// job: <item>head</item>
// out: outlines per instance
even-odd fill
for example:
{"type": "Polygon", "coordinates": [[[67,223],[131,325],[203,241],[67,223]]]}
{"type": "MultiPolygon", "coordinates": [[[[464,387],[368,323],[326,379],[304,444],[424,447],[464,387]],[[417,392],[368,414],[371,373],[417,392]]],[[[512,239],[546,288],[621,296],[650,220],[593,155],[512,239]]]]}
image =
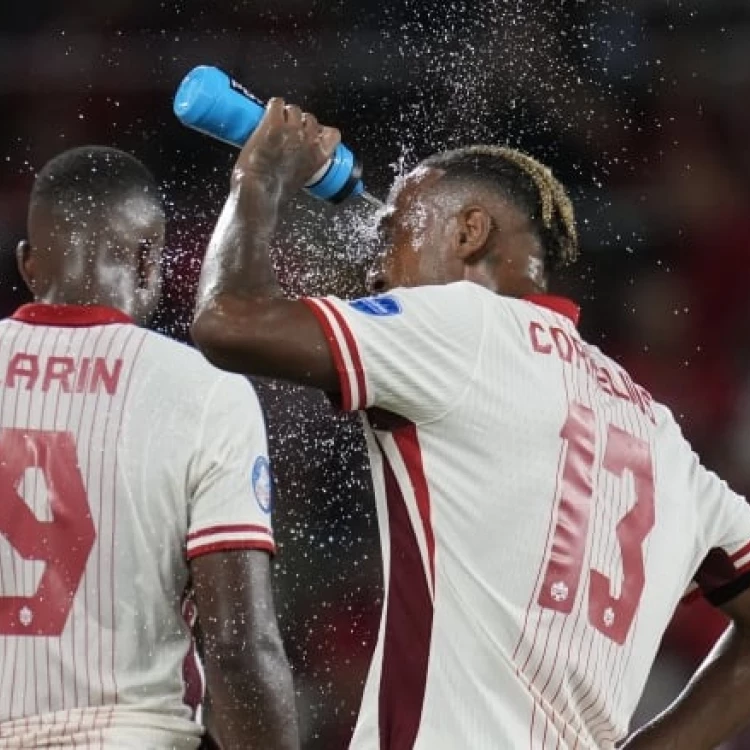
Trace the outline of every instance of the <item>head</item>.
{"type": "Polygon", "coordinates": [[[32,189],[28,213],[28,240],[21,241],[17,251],[20,271],[36,301],[59,304],[104,305],[119,309],[144,323],[154,311],[160,295],[160,262],[164,241],[165,222],[163,205],[155,179],[144,165],[131,155],[114,148],[88,146],[68,150],[49,161],[37,175],[32,189]]]}
{"type": "Polygon", "coordinates": [[[438,154],[425,160],[413,171],[394,185],[379,222],[379,230],[386,248],[367,279],[371,290],[375,294],[399,286],[416,286],[468,280],[478,283],[500,294],[518,297],[546,291],[550,273],[574,261],[577,256],[578,246],[573,207],[564,189],[547,168],[531,157],[509,148],[489,146],[472,146],[438,154]]]}

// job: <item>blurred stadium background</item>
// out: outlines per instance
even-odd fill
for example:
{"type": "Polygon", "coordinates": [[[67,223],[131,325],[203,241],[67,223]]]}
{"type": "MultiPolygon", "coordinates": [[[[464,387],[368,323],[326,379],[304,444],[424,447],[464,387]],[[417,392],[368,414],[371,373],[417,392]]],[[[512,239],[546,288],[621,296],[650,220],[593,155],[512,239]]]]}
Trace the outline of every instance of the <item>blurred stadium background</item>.
{"type": "MultiPolygon", "coordinates": [[[[697,451],[739,491],[750,492],[750,294],[750,108],[750,4],[745,0],[458,0],[446,3],[411,0],[298,0],[252,1],[34,0],[0,4],[0,316],[26,300],[14,267],[13,248],[24,233],[26,199],[35,169],[64,148],[89,143],[114,144],[143,158],[162,182],[170,213],[165,297],[154,327],[185,340],[201,254],[225,193],[233,152],[180,126],[171,114],[171,96],[179,80],[194,64],[219,64],[263,97],[282,94],[342,129],[345,140],[362,159],[370,191],[383,197],[394,175],[436,149],[478,141],[506,142],[526,149],[548,162],[574,193],[583,241],[583,259],[558,288],[582,302],[584,334],[622,362],[656,397],[671,406],[697,451]]],[[[344,748],[357,710],[361,685],[376,630],[380,598],[379,553],[366,462],[356,420],[335,416],[320,395],[270,383],[260,383],[272,433],[278,488],[276,524],[282,548],[277,565],[280,615],[297,678],[306,749],[344,748]]],[[[353,206],[338,212],[304,198],[290,212],[275,251],[282,279],[291,292],[358,293],[369,254],[366,208],[353,206]]],[[[701,604],[678,610],[639,713],[641,720],[659,709],[679,689],[724,626],[720,617],[701,604]]],[[[750,748],[749,738],[732,747],[750,748]]]]}

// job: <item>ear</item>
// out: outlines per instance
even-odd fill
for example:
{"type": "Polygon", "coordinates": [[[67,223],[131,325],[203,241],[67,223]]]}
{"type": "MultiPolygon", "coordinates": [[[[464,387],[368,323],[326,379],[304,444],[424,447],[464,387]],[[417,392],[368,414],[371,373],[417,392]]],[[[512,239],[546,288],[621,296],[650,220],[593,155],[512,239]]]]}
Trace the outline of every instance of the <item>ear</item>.
{"type": "Polygon", "coordinates": [[[33,254],[31,245],[28,240],[21,240],[17,246],[16,253],[17,266],[20,274],[29,289],[33,294],[35,289],[36,275],[36,262],[33,254]]]}
{"type": "Polygon", "coordinates": [[[153,287],[155,274],[158,270],[152,256],[152,248],[153,244],[150,239],[143,239],[139,241],[136,256],[136,265],[137,285],[139,289],[149,289],[153,287]]]}
{"type": "Polygon", "coordinates": [[[458,217],[458,224],[456,238],[456,253],[458,258],[465,262],[478,259],[488,249],[487,245],[493,226],[492,219],[486,210],[480,206],[471,206],[464,209],[458,217]]]}

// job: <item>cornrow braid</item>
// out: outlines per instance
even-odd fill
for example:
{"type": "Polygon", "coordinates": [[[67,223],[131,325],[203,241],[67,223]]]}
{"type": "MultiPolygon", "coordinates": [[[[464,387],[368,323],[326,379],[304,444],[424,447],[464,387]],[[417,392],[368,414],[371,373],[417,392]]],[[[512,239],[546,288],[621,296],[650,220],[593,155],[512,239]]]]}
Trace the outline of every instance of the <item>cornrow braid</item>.
{"type": "Polygon", "coordinates": [[[549,168],[531,156],[513,148],[488,145],[476,145],[439,153],[423,161],[422,165],[443,170],[449,178],[463,178],[481,182],[502,191],[506,198],[528,214],[544,248],[546,262],[554,269],[569,265],[577,259],[579,251],[577,229],[573,205],[564,187],[554,176],[549,168]]]}

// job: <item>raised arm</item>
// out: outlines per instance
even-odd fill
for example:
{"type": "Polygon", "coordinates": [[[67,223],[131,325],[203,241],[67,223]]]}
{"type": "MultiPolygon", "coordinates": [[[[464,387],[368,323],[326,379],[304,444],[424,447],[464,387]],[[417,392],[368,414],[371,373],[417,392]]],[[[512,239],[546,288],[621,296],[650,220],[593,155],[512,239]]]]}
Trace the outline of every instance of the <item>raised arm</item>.
{"type": "Polygon", "coordinates": [[[732,624],[681,695],[666,711],[634,735],[623,747],[627,750],[711,750],[732,737],[750,722],[750,589],[720,607],[732,620],[732,624]]]}
{"type": "Polygon", "coordinates": [[[484,329],[483,289],[468,283],[391,290],[387,299],[345,301],[332,298],[294,301],[281,297],[269,257],[269,246],[280,208],[329,157],[339,139],[338,131],[318,126],[314,118],[273,99],[261,123],[243,149],[233,171],[230,192],[210,242],[203,265],[192,335],[200,350],[215,366],[235,372],[283,378],[298,383],[315,386],[336,397],[343,409],[360,410],[378,406],[415,422],[438,418],[469,388],[484,329]]]}
{"type": "Polygon", "coordinates": [[[208,733],[219,741],[222,750],[298,750],[300,746],[291,673],[278,629],[270,583],[269,554],[259,550],[239,550],[202,555],[191,561],[191,575],[194,586],[210,710],[208,714],[208,733]]]}
{"type": "Polygon", "coordinates": [[[263,120],[240,154],[232,174],[230,192],[210,242],[203,265],[194,321],[191,332],[196,345],[211,362],[225,370],[250,374],[274,376],[321,388],[331,393],[338,393],[339,381],[324,333],[310,310],[301,302],[282,298],[269,257],[270,241],[276,229],[280,209],[330,157],[339,139],[338,130],[320,127],[313,116],[304,114],[296,107],[286,107],[282,99],[271,99],[263,120]]]}

